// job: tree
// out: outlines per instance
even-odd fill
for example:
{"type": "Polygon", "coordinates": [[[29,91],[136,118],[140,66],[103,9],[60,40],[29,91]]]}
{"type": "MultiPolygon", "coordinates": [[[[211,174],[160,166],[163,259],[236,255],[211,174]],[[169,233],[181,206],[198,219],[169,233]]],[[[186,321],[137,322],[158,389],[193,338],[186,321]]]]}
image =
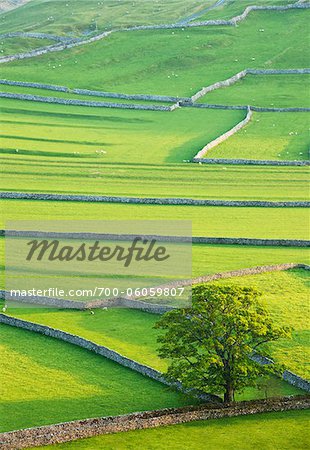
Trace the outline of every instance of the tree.
{"type": "Polygon", "coordinates": [[[272,319],[259,298],[261,294],[252,288],[231,285],[203,284],[194,287],[192,293],[192,304],[191,308],[176,309],[163,315],[155,327],[166,331],[157,339],[161,346],[159,350],[159,357],[169,359],[169,366],[166,374],[167,378],[181,381],[185,388],[196,388],[203,392],[224,393],[224,402],[233,402],[235,391],[240,391],[247,386],[255,386],[257,378],[273,370],[271,365],[260,365],[249,357],[253,353],[259,353],[264,344],[291,335],[288,327],[280,327],[273,323],[272,319]]]}

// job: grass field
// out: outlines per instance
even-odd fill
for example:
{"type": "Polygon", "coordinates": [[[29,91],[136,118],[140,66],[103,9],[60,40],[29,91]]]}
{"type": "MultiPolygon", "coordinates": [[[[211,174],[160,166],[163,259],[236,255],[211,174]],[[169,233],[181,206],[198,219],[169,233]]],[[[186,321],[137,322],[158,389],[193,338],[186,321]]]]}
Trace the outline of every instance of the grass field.
{"type": "Polygon", "coordinates": [[[273,113],[254,113],[252,120],[248,125],[233,136],[208,152],[206,157],[215,158],[228,158],[280,160],[305,160],[309,159],[309,151],[310,137],[308,129],[309,119],[309,113],[283,113],[279,114],[273,113]]]}
{"type": "MultiPolygon", "coordinates": [[[[78,220],[82,213],[83,220],[134,220],[192,220],[193,236],[240,237],[271,238],[309,239],[309,231],[305,225],[309,221],[307,208],[276,208],[254,207],[216,207],[163,205],[139,205],[96,203],[64,202],[28,200],[1,200],[2,207],[6,212],[5,221],[26,220],[78,220]]],[[[0,224],[2,228],[8,228],[9,224],[5,224],[3,220],[0,224]]]]}
{"type": "Polygon", "coordinates": [[[1,139],[1,146],[6,150],[19,151],[28,155],[52,156],[56,157],[80,155],[98,159],[98,151],[102,151],[99,162],[147,163],[154,164],[170,162],[180,162],[191,157],[209,141],[233,126],[244,117],[244,111],[220,111],[189,109],[180,109],[173,112],[125,110],[119,109],[95,108],[44,104],[11,100],[2,100],[2,120],[6,120],[4,132],[1,139]],[[30,118],[37,123],[28,124],[30,118]],[[205,123],[210,124],[206,129],[205,123]],[[14,109],[14,118],[11,116],[14,109]]]}
{"type": "Polygon", "coordinates": [[[15,151],[3,149],[1,159],[2,167],[1,190],[7,191],[41,192],[52,193],[95,194],[121,196],[146,197],[171,197],[213,199],[242,200],[295,201],[308,199],[308,188],[307,184],[309,169],[305,167],[270,167],[209,165],[169,164],[160,165],[150,164],[129,164],[115,163],[107,164],[102,161],[101,155],[94,152],[94,158],[83,158],[79,155],[65,154],[61,157],[52,152],[46,157],[47,152],[30,150],[34,155],[29,156],[27,152],[20,150],[18,156],[15,151]]]}
{"type": "Polygon", "coordinates": [[[173,30],[155,30],[115,33],[107,38],[91,44],[56,53],[3,65],[2,70],[2,78],[29,81],[41,81],[73,87],[81,87],[99,89],[116,92],[166,94],[183,96],[192,95],[203,86],[226,78],[245,68],[295,68],[307,66],[309,51],[300,45],[301,30],[307,30],[307,19],[309,14],[307,10],[292,10],[282,13],[267,11],[255,12],[237,27],[216,27],[173,30]],[[264,33],[258,31],[262,28],[266,29],[264,33]],[[74,86],[71,79],[74,72],[74,86]]]}
{"type": "Polygon", "coordinates": [[[228,105],[248,105],[264,107],[275,107],[279,108],[296,107],[309,107],[310,103],[310,96],[305,94],[303,89],[309,82],[310,75],[299,75],[248,75],[244,78],[240,80],[235,84],[229,87],[217,89],[207,94],[200,99],[197,103],[223,104],[228,105]]]}
{"type": "Polygon", "coordinates": [[[5,31],[40,31],[58,34],[71,34],[79,36],[108,28],[121,27],[131,25],[153,24],[174,22],[202,9],[212,4],[214,0],[196,1],[190,2],[186,0],[174,0],[167,2],[160,0],[153,2],[141,0],[130,2],[123,0],[116,2],[112,0],[99,1],[95,0],[87,0],[87,4],[84,0],[68,0],[64,2],[53,0],[47,2],[43,0],[35,0],[17,10],[2,14],[2,26],[5,31]]]}
{"type": "Polygon", "coordinates": [[[26,52],[41,47],[49,45],[53,43],[53,41],[47,39],[43,39],[23,38],[16,37],[10,38],[0,39],[0,57],[2,56],[14,54],[22,52],[26,52]]]}
{"type": "Polygon", "coordinates": [[[15,429],[89,417],[121,414],[131,412],[165,407],[178,406],[195,403],[196,401],[176,392],[169,391],[165,386],[121,366],[113,362],[78,347],[27,331],[10,327],[2,324],[0,328],[1,338],[1,374],[2,378],[1,389],[1,423],[0,432],[15,429]]]}
{"type": "MultiPolygon", "coordinates": [[[[255,286],[259,291],[263,292],[263,300],[271,312],[273,317],[276,322],[293,328],[292,339],[283,339],[278,342],[274,343],[270,346],[272,358],[284,364],[292,371],[308,379],[310,375],[309,359],[310,355],[309,340],[310,327],[309,316],[309,276],[305,270],[290,270],[288,271],[235,278],[231,280],[234,284],[245,286],[255,286]]],[[[227,283],[227,281],[222,280],[221,283],[227,283]]]]}
{"type": "MultiPolygon", "coordinates": [[[[138,311],[117,308],[106,311],[98,309],[93,316],[88,311],[80,312],[74,311],[12,309],[11,314],[27,320],[57,328],[76,334],[113,349],[131,358],[161,370],[166,367],[166,362],[159,359],[156,353],[158,331],[152,328],[158,319],[158,316],[138,311]]],[[[299,269],[270,273],[220,280],[221,284],[235,284],[243,286],[253,286],[263,293],[262,300],[270,311],[276,323],[292,327],[293,331],[292,339],[282,339],[268,348],[273,358],[300,376],[309,377],[309,321],[308,317],[309,305],[308,298],[309,278],[305,270],[299,269]]]]}
{"type": "Polygon", "coordinates": [[[39,450],[47,449],[64,450],[95,450],[102,448],[109,450],[116,449],[123,450],[134,449],[140,446],[142,441],[144,446],[150,450],[162,450],[166,448],[172,448],[176,450],[181,450],[185,448],[193,450],[204,450],[207,444],[209,450],[219,450],[219,441],[221,450],[253,450],[258,447],[267,450],[279,449],[284,450],[299,450],[307,447],[309,413],[305,411],[289,411],[277,413],[268,413],[251,416],[205,421],[200,421],[174,426],[101,436],[54,446],[38,447],[39,450]]]}
{"type": "MultiPolygon", "coordinates": [[[[198,21],[213,19],[229,19],[240,14],[244,11],[246,7],[251,6],[255,4],[258,5],[258,3],[253,2],[253,0],[226,0],[223,4],[207,12],[206,14],[199,17],[198,21]]],[[[265,5],[269,6],[270,5],[286,5],[294,2],[290,0],[261,0],[259,3],[259,6],[265,5]]]]}
{"type": "MultiPolygon", "coordinates": [[[[83,107],[42,103],[1,98],[2,131],[0,153],[2,191],[81,194],[142,197],[161,197],[234,200],[296,201],[309,199],[309,167],[224,165],[200,165],[189,162],[206,144],[233,127],[245,117],[245,111],[198,108],[181,108],[168,112],[83,107]]],[[[253,12],[237,26],[204,27],[116,32],[99,41],[65,50],[1,65],[1,78],[123,93],[191,96],[203,87],[227,78],[246,68],[289,69],[308,67],[310,51],[304,44],[308,36],[309,9],[253,12]]],[[[2,325],[0,329],[1,345],[0,432],[10,430],[77,419],[191,404],[194,400],[108,360],[78,347],[24,330],[2,325]]],[[[287,239],[309,239],[309,217],[306,208],[206,207],[117,204],[63,201],[0,200],[0,229],[34,227],[10,222],[21,220],[73,220],[81,227],[80,220],[192,220],[193,236],[287,239]]],[[[247,0],[227,0],[219,7],[207,10],[216,0],[127,1],[123,0],[33,0],[21,7],[0,15],[1,32],[22,31],[89,37],[103,30],[134,25],[178,22],[197,13],[197,20],[233,17],[254,1],[247,0]]],[[[285,450],[305,449],[307,445],[306,411],[292,411],[193,423],[165,428],[103,436],[58,446],[62,449],[188,449],[285,450]]],[[[128,357],[163,371],[168,364],[157,356],[157,331],[153,327],[159,316],[135,310],[119,309],[80,311],[40,308],[18,308],[9,303],[7,314],[74,333],[115,350],[128,357]]],[[[293,327],[292,340],[283,339],[265,349],[275,360],[301,376],[308,377],[309,306],[308,283],[305,270],[296,269],[219,281],[256,287],[263,292],[263,300],[277,323],[293,327]]],[[[309,143],[307,113],[254,113],[251,122],[237,134],[208,153],[211,158],[306,160],[309,143]]],[[[215,104],[291,107],[310,105],[308,91],[309,75],[249,76],[230,87],[209,93],[199,101],[215,104]]],[[[192,277],[263,265],[286,263],[309,263],[309,248],[193,244],[192,249],[192,277]]],[[[236,401],[284,395],[299,395],[303,392],[278,378],[270,377],[236,395],[236,401]]],[[[0,85],[0,91],[54,97],[134,104],[148,102],[78,95],[21,87],[0,85]]],[[[93,287],[94,281],[107,282],[108,278],[101,266],[96,270],[72,265],[65,267],[63,287],[72,287],[72,276],[80,275],[81,288],[93,287]]],[[[0,237],[0,270],[5,273],[6,262],[25,286],[30,287],[32,272],[17,253],[15,260],[5,258],[4,238],[0,237]]],[[[27,50],[50,43],[44,40],[12,38],[0,40],[0,56],[27,50]]],[[[119,284],[138,278],[143,286],[143,273],[118,277],[119,284]]],[[[54,285],[60,280],[50,267],[43,275],[54,285]]],[[[262,0],[259,5],[289,4],[293,0],[262,0]]],[[[0,288],[10,289],[8,280],[1,278],[0,288]]],[[[41,268],[35,267],[35,274],[43,279],[41,268]]],[[[161,275],[167,281],[169,273],[161,275]]]]}
{"type": "MultiPolygon", "coordinates": [[[[111,309],[107,311],[97,310],[93,316],[88,311],[84,312],[78,312],[32,309],[28,310],[23,308],[19,310],[14,308],[10,311],[14,316],[37,323],[46,325],[66,331],[83,337],[91,340],[99,344],[104,345],[132,359],[155,368],[159,370],[164,371],[167,367],[166,361],[162,361],[157,355],[157,351],[158,345],[156,340],[158,333],[153,328],[159,317],[155,315],[138,311],[123,309],[111,309]]],[[[285,382],[274,377],[270,379],[267,390],[253,387],[247,388],[242,392],[236,394],[236,400],[246,400],[256,398],[263,398],[267,395],[269,397],[283,395],[297,395],[303,392],[285,382]]],[[[194,400],[187,399],[189,402],[194,400]]]]}

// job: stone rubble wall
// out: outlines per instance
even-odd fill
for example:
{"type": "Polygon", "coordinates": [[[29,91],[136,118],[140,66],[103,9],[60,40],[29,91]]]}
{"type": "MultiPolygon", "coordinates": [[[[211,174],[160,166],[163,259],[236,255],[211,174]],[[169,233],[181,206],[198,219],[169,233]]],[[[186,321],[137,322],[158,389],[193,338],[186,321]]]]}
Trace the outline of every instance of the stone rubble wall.
{"type": "Polygon", "coordinates": [[[66,201],[89,202],[115,203],[136,204],[178,205],[203,206],[221,206],[244,207],[296,207],[310,207],[310,201],[274,201],[246,200],[242,201],[236,200],[215,200],[203,199],[181,198],[156,198],[134,197],[112,196],[73,194],[58,194],[15,192],[0,192],[0,198],[11,199],[37,200],[66,201]]]}
{"type": "Polygon", "coordinates": [[[220,104],[198,103],[181,102],[178,104],[183,107],[205,108],[210,109],[233,110],[242,110],[246,111],[249,107],[253,112],[275,112],[279,113],[284,112],[310,112],[310,108],[306,107],[261,107],[249,105],[248,106],[242,105],[224,105],[220,104]]]}
{"type": "Polygon", "coordinates": [[[123,109],[147,110],[158,111],[171,111],[172,107],[168,106],[156,105],[130,104],[122,103],[104,102],[83,100],[69,99],[54,97],[47,97],[35,95],[27,94],[19,94],[3,92],[0,92],[0,98],[5,98],[39,102],[57,104],[70,105],[92,107],[116,108],[123,109]]]}
{"type": "Polygon", "coordinates": [[[225,80],[217,82],[213,84],[203,88],[191,97],[191,99],[194,103],[196,101],[208,93],[221,88],[228,87],[234,84],[248,75],[277,75],[300,74],[310,74],[310,68],[303,68],[301,69],[246,69],[240,72],[225,80]]]}
{"type": "Polygon", "coordinates": [[[170,96],[157,95],[139,94],[129,94],[100,91],[85,89],[71,89],[67,87],[40,83],[8,80],[4,79],[0,79],[0,85],[7,85],[33,88],[64,92],[74,94],[99,97],[114,98],[133,100],[158,101],[169,102],[190,101],[190,98],[182,98],[170,96]]]}
{"type": "Polygon", "coordinates": [[[310,166],[310,160],[296,160],[292,161],[288,160],[262,160],[240,159],[235,159],[213,158],[193,158],[193,162],[197,163],[208,164],[212,164],[245,165],[255,165],[286,166],[310,166]]]}
{"type": "Polygon", "coordinates": [[[4,34],[0,34],[0,39],[12,38],[16,37],[25,38],[44,39],[53,40],[57,42],[72,42],[74,39],[63,36],[56,35],[45,33],[22,32],[9,32],[4,34]]]}
{"type": "MultiPolygon", "coordinates": [[[[145,235],[139,235],[141,238],[150,240],[155,239],[162,242],[179,242],[195,244],[235,245],[274,246],[285,246],[306,247],[310,246],[310,240],[290,239],[275,239],[253,238],[240,238],[196,236],[170,236],[143,234],[145,235]]],[[[47,239],[59,239],[100,240],[111,241],[109,240],[126,241],[134,239],[137,235],[131,234],[92,233],[82,232],[78,233],[62,232],[54,232],[19,230],[0,230],[0,236],[15,237],[25,237],[47,239]]]]}
{"type": "Polygon", "coordinates": [[[194,162],[196,158],[203,158],[203,157],[207,152],[232,136],[244,127],[249,123],[252,117],[253,113],[250,107],[248,107],[246,117],[236,125],[228,131],[209,143],[201,150],[194,156],[193,160],[194,162]]]}
{"type": "MultiPolygon", "coordinates": [[[[310,393],[310,381],[306,379],[299,376],[291,371],[285,370],[282,375],[282,378],[290,384],[298,388],[307,392],[308,393],[310,393]]],[[[254,361],[262,365],[268,365],[275,364],[273,360],[262,355],[256,354],[250,356],[250,358],[254,361]]]]}
{"type": "Polygon", "coordinates": [[[13,450],[63,443],[85,438],[113,433],[122,432],[180,424],[200,420],[205,420],[225,418],[271,412],[279,412],[293,410],[304,410],[309,408],[310,404],[309,396],[304,396],[276,398],[265,400],[256,400],[240,402],[226,405],[212,404],[179,408],[169,408],[158,410],[132,413],[118,416],[111,416],[78,420],[7,432],[0,433],[0,445],[2,450],[13,450]]]}

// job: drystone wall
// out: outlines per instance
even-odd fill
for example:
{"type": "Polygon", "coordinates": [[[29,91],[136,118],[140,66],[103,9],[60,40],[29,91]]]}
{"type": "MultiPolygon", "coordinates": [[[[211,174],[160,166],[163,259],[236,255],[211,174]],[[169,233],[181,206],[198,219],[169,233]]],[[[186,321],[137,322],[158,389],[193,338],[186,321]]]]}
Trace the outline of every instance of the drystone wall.
{"type": "Polygon", "coordinates": [[[12,38],[16,37],[25,38],[44,39],[53,40],[57,42],[71,42],[75,40],[73,39],[68,37],[56,35],[45,33],[20,32],[19,32],[8,32],[10,33],[0,34],[0,39],[12,38]]]}
{"type": "Polygon", "coordinates": [[[203,88],[191,97],[191,99],[194,103],[196,101],[208,93],[221,88],[228,87],[234,84],[247,75],[273,75],[302,74],[310,74],[310,68],[303,68],[301,69],[246,69],[240,72],[225,80],[217,82],[213,84],[203,88]]]}
{"type": "Polygon", "coordinates": [[[240,159],[236,159],[214,158],[196,158],[192,161],[196,163],[208,164],[212,164],[245,165],[255,165],[286,166],[310,166],[310,160],[299,160],[301,161],[295,160],[290,161],[288,160],[262,160],[240,159]]]}
{"type": "Polygon", "coordinates": [[[309,396],[299,396],[297,397],[288,397],[276,398],[265,400],[258,400],[225,405],[212,405],[212,404],[179,408],[169,408],[165,409],[133,413],[119,416],[112,416],[78,420],[56,424],[13,431],[0,434],[0,445],[2,450],[19,450],[19,449],[57,444],[100,435],[173,425],[185,423],[193,421],[216,419],[240,416],[251,415],[259,413],[309,409],[310,403],[309,396]]]}
{"type": "MultiPolygon", "coordinates": [[[[186,242],[196,244],[242,245],[267,246],[285,246],[308,247],[310,244],[310,240],[286,239],[274,239],[252,238],[229,238],[217,237],[191,236],[193,237],[179,236],[139,235],[144,239],[156,239],[162,242],[186,242]]],[[[126,234],[88,233],[52,232],[16,230],[0,230],[0,236],[15,237],[47,238],[54,239],[75,239],[108,240],[126,241],[134,239],[136,236],[132,234],[126,234]]]]}
{"type": "Polygon", "coordinates": [[[310,201],[266,201],[252,200],[246,201],[197,199],[185,198],[155,198],[133,197],[106,196],[98,195],[59,194],[32,193],[19,192],[0,192],[0,198],[12,199],[64,201],[91,202],[114,203],[137,204],[177,205],[210,206],[223,206],[246,207],[298,207],[310,207],[310,201]]]}
{"type": "Polygon", "coordinates": [[[261,107],[249,105],[248,106],[244,105],[226,105],[220,104],[198,103],[181,102],[183,101],[179,102],[180,106],[210,109],[233,110],[246,110],[250,109],[251,111],[258,112],[275,112],[279,113],[284,112],[309,112],[310,108],[306,107],[261,107]]]}
{"type": "MultiPolygon", "coordinates": [[[[282,378],[290,384],[296,387],[309,393],[310,393],[310,381],[304,378],[299,376],[291,371],[285,370],[282,375],[282,378]]],[[[262,355],[256,354],[250,356],[251,359],[256,362],[262,365],[270,365],[275,364],[273,360],[262,355]]]]}
{"type": "Polygon", "coordinates": [[[100,91],[85,89],[71,89],[67,87],[63,86],[53,85],[41,83],[28,82],[8,80],[4,79],[0,79],[0,85],[6,85],[35,88],[47,90],[58,91],[88,96],[92,96],[110,98],[126,99],[131,100],[159,101],[166,102],[191,101],[187,97],[182,98],[170,96],[157,95],[139,94],[129,94],[119,93],[100,91]]]}
{"type": "Polygon", "coordinates": [[[201,150],[194,156],[193,160],[194,162],[196,158],[202,158],[207,152],[232,136],[240,130],[249,123],[251,119],[253,114],[251,109],[248,107],[247,113],[246,117],[231,129],[214,140],[210,142],[201,150]]]}
{"type": "Polygon", "coordinates": [[[6,85],[15,86],[26,87],[42,89],[63,92],[70,92],[70,89],[64,86],[60,86],[47,84],[31,82],[15,81],[11,80],[1,79],[0,81],[0,85],[6,85]]]}
{"type": "Polygon", "coordinates": [[[160,111],[172,111],[171,107],[167,106],[155,105],[129,104],[123,103],[103,102],[83,100],[69,99],[53,97],[44,97],[36,95],[26,94],[17,94],[4,92],[0,92],[0,98],[6,98],[22,100],[56,104],[70,105],[92,107],[116,108],[123,109],[145,110],[160,111]]]}

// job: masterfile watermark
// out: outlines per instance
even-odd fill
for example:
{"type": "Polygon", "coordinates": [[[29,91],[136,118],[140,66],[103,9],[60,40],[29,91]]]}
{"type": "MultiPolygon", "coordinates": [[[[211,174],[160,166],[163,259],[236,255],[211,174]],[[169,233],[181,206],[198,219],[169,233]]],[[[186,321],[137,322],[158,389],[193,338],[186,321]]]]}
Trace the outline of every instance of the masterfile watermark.
{"type": "Polygon", "coordinates": [[[164,261],[171,256],[167,253],[167,248],[162,245],[158,245],[156,239],[144,239],[141,237],[135,237],[131,243],[127,246],[116,245],[112,246],[108,245],[100,245],[99,241],[95,241],[91,246],[84,242],[77,245],[62,245],[60,240],[54,240],[50,241],[46,239],[42,240],[32,240],[26,244],[30,247],[26,260],[30,261],[35,257],[39,262],[45,258],[51,261],[71,261],[75,260],[80,261],[88,261],[90,262],[98,260],[104,262],[108,262],[114,259],[124,264],[124,267],[129,267],[133,260],[147,262],[153,259],[158,262],[164,261]]]}
{"type": "Polygon", "coordinates": [[[182,280],[191,279],[191,221],[131,221],[26,221],[8,222],[5,234],[6,257],[5,272],[5,288],[7,300],[19,306],[40,305],[66,307],[74,307],[74,301],[85,302],[99,302],[115,298],[138,298],[144,301],[148,300],[162,304],[179,303],[182,307],[190,302],[190,288],[182,289],[182,280]]]}

